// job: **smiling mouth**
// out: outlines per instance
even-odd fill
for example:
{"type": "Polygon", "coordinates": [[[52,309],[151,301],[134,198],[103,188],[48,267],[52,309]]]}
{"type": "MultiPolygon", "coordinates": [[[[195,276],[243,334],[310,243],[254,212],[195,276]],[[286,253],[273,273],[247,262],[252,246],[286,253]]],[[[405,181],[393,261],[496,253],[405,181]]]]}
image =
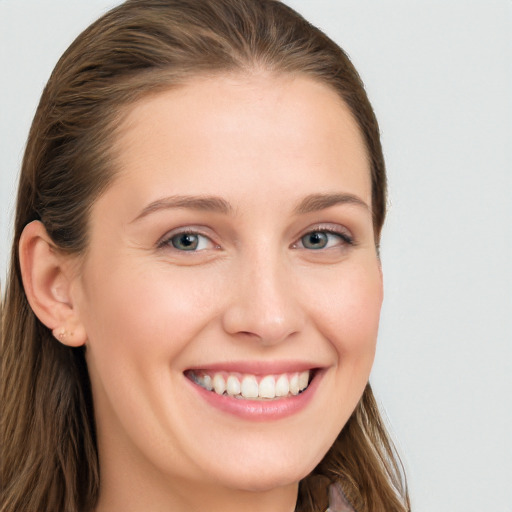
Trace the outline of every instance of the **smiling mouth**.
{"type": "Polygon", "coordinates": [[[262,375],[243,374],[236,372],[209,372],[205,370],[189,370],[184,373],[187,378],[202,388],[218,395],[231,397],[243,400],[276,400],[298,395],[307,389],[314,375],[314,370],[278,374],[262,375]]]}

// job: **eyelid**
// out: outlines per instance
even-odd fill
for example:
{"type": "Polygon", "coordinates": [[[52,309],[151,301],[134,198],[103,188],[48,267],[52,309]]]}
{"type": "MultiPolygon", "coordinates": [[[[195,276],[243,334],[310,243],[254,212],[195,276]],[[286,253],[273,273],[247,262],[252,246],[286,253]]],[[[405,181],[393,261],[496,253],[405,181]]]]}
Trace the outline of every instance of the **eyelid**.
{"type": "Polygon", "coordinates": [[[297,248],[298,245],[303,237],[310,233],[317,232],[325,232],[331,234],[338,235],[346,244],[354,246],[356,242],[351,232],[344,226],[336,224],[328,223],[319,223],[321,224],[316,224],[307,228],[298,236],[296,241],[292,245],[293,248],[297,248]]]}
{"type": "MultiPolygon", "coordinates": [[[[207,234],[205,229],[198,226],[183,226],[169,231],[162,237],[157,241],[156,246],[158,248],[167,248],[167,247],[176,251],[181,252],[173,247],[170,241],[174,237],[178,235],[188,234],[192,234],[200,236],[208,239],[211,243],[214,249],[220,249],[220,245],[215,242],[211,234],[207,234]]],[[[192,253],[201,251],[189,251],[192,253]]]]}
{"type": "MultiPolygon", "coordinates": [[[[346,243],[350,245],[357,245],[351,232],[345,226],[329,223],[320,223],[308,227],[299,234],[296,240],[291,246],[293,248],[297,248],[298,245],[303,237],[312,232],[324,232],[337,235],[346,243]]],[[[169,231],[158,240],[156,244],[156,248],[161,248],[168,247],[172,249],[172,245],[170,241],[174,236],[182,234],[193,234],[208,238],[216,250],[222,248],[214,239],[208,228],[206,229],[200,226],[186,226],[175,228],[169,231]]],[[[190,251],[194,253],[199,251],[190,251]]]]}

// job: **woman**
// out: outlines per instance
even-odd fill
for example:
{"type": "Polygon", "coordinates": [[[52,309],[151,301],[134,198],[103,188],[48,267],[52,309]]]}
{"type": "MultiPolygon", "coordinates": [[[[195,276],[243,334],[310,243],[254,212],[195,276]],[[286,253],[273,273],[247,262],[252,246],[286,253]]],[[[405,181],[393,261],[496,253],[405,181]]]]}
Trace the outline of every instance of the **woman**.
{"type": "Polygon", "coordinates": [[[105,15],[78,37],[58,63],[44,92],[31,129],[20,181],[11,271],[3,314],[3,483],[2,511],[127,511],[158,510],[335,511],[404,511],[410,508],[399,466],[367,382],[375,350],[383,284],[377,246],[385,214],[385,174],[377,123],[357,73],[340,48],[285,5],[271,0],[130,0],[105,15]]]}

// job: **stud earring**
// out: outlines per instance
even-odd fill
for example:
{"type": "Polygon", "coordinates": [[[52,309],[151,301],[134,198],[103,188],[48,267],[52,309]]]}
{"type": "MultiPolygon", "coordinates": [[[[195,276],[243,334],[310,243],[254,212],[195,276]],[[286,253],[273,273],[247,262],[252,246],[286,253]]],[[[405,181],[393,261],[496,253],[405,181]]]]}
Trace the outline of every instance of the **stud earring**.
{"type": "Polygon", "coordinates": [[[65,342],[69,335],[71,338],[75,332],[69,332],[64,328],[60,328],[59,330],[55,329],[53,332],[54,337],[59,341],[61,342],[65,342]]]}
{"type": "Polygon", "coordinates": [[[59,341],[61,341],[62,342],[65,338],[67,334],[66,330],[62,328],[58,329],[55,329],[53,332],[54,337],[59,341]]]}

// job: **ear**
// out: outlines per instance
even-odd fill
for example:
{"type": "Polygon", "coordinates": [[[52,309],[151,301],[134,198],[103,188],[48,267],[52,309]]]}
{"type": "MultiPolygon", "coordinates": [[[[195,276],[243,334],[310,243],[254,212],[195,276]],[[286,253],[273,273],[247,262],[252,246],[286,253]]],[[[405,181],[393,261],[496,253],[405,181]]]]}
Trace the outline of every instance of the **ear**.
{"type": "Polygon", "coordinates": [[[74,274],[72,257],[58,250],[46,231],[44,225],[39,221],[33,221],[24,228],[19,244],[19,255],[22,278],[26,295],[32,309],[41,322],[49,328],[60,342],[66,345],[76,347],[84,344],[87,338],[85,330],[79,318],[71,298],[70,290],[74,274]]]}

